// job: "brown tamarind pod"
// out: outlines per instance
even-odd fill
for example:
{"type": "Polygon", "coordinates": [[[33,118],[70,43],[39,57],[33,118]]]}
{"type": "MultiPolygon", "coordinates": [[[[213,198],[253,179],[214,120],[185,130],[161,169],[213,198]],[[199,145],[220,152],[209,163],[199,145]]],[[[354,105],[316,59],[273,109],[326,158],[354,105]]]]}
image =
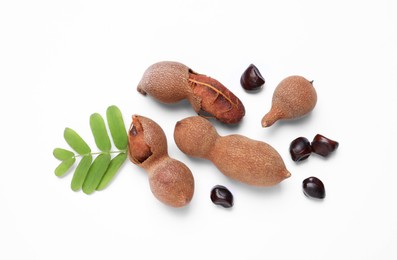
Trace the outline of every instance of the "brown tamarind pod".
{"type": "Polygon", "coordinates": [[[277,121],[283,119],[296,119],[304,116],[313,110],[317,101],[317,94],[312,82],[301,76],[289,76],[280,82],[273,93],[272,104],[270,111],[263,117],[261,122],[263,127],[268,127],[272,125],[277,121]]]}
{"type": "Polygon", "coordinates": [[[131,125],[128,134],[128,153],[130,161],[147,171],[149,176],[149,182],[151,190],[156,198],[165,204],[174,207],[181,207],[187,205],[192,199],[194,191],[194,179],[190,170],[186,165],[179,161],[169,157],[167,149],[167,142],[165,134],[161,127],[151,119],[138,115],[133,115],[131,125]]]}
{"type": "Polygon", "coordinates": [[[273,147],[266,143],[248,138],[244,136],[235,134],[224,136],[220,136],[212,124],[205,118],[198,116],[189,117],[177,122],[174,131],[174,139],[179,149],[189,156],[203,158],[212,161],[217,168],[225,175],[231,178],[250,185],[257,186],[271,186],[276,184],[287,178],[292,174],[287,170],[283,160],[280,155],[273,147]]]}
{"type": "Polygon", "coordinates": [[[182,63],[169,61],[163,61],[151,65],[144,73],[138,85],[137,89],[143,96],[147,94],[164,103],[175,103],[184,99],[188,99],[194,110],[198,113],[204,112],[211,115],[223,123],[230,124],[238,123],[242,119],[245,114],[245,109],[242,103],[233,93],[217,80],[202,74],[197,73],[182,63]]]}

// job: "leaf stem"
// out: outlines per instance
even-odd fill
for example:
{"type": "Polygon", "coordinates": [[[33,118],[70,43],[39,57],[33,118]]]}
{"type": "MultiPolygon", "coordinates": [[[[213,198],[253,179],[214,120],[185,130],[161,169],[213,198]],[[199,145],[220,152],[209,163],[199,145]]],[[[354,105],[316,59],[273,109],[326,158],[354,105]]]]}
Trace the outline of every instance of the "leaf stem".
{"type": "Polygon", "coordinates": [[[103,152],[93,152],[84,154],[80,154],[74,155],[74,158],[82,157],[90,155],[94,156],[92,155],[108,154],[108,155],[115,154],[127,153],[127,149],[122,149],[124,150],[118,150],[105,152],[101,151],[103,152]]]}

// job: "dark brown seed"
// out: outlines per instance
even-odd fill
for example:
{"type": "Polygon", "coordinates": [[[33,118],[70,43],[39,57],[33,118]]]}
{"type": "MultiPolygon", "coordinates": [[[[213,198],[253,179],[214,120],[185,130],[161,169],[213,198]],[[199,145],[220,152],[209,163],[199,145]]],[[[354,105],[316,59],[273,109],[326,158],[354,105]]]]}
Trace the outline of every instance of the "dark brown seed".
{"type": "Polygon", "coordinates": [[[211,199],[214,204],[222,206],[226,208],[229,208],[233,206],[233,196],[231,192],[225,187],[221,185],[215,185],[211,191],[211,199]]]}
{"type": "Polygon", "coordinates": [[[325,157],[329,155],[329,154],[337,149],[339,145],[339,143],[330,139],[319,134],[317,134],[314,138],[311,144],[312,151],[315,153],[325,157]]]}
{"type": "Polygon", "coordinates": [[[289,152],[290,150],[290,154],[293,161],[298,162],[296,161],[301,161],[307,159],[310,155],[312,151],[309,140],[307,138],[303,137],[299,137],[297,138],[291,142],[289,152]]]}
{"type": "Polygon", "coordinates": [[[251,64],[244,72],[241,77],[240,82],[242,87],[247,90],[256,90],[263,86],[265,82],[265,80],[255,65],[251,64]]]}
{"type": "Polygon", "coordinates": [[[321,180],[315,177],[309,177],[303,181],[303,191],[305,195],[312,198],[323,199],[325,198],[325,189],[324,185],[321,180]]]}

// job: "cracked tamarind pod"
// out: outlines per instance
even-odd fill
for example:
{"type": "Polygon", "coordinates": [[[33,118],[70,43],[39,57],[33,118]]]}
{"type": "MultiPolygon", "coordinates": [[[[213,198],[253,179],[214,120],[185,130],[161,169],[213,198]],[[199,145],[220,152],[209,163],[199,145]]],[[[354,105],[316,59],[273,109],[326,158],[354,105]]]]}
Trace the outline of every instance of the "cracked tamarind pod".
{"type": "Polygon", "coordinates": [[[234,94],[218,81],[205,75],[197,73],[182,63],[169,61],[163,61],[151,65],[144,73],[141,80],[138,85],[137,90],[144,95],[148,94],[163,103],[175,103],[187,98],[197,113],[203,112],[211,115],[223,123],[230,124],[239,123],[245,114],[245,109],[243,104],[234,94]]]}
{"type": "Polygon", "coordinates": [[[190,170],[186,165],[179,161],[169,157],[167,149],[167,141],[164,132],[160,126],[151,119],[138,115],[133,115],[131,124],[128,135],[128,155],[131,162],[146,170],[148,174],[150,187],[152,192],[156,198],[165,204],[174,207],[181,207],[187,205],[192,199],[194,191],[194,179],[190,170]]]}
{"type": "Polygon", "coordinates": [[[276,184],[291,176],[290,172],[287,170],[283,160],[280,155],[273,147],[266,143],[248,138],[242,135],[235,134],[224,136],[220,136],[212,124],[205,118],[198,116],[189,117],[177,122],[174,131],[174,139],[179,149],[189,156],[203,158],[212,161],[217,168],[225,175],[231,178],[244,183],[255,186],[271,186],[276,184]]]}

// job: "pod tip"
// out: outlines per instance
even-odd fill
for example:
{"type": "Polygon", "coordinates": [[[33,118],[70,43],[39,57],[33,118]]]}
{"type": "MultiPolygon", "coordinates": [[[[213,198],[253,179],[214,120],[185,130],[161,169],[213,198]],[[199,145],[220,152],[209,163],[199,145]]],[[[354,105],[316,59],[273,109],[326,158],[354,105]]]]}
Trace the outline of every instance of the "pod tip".
{"type": "Polygon", "coordinates": [[[261,123],[263,128],[268,127],[274,124],[275,120],[270,119],[269,116],[265,115],[262,120],[261,123]]]}

